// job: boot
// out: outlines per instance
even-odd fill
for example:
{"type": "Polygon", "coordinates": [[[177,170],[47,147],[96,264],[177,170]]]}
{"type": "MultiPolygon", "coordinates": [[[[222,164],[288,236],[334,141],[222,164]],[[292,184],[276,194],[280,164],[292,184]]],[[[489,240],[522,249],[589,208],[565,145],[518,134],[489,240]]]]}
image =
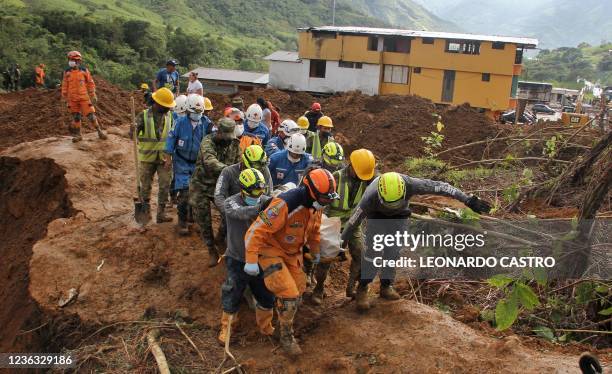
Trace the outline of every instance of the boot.
{"type": "Polygon", "coordinates": [[[261,334],[269,336],[273,335],[275,329],[272,325],[273,313],[273,309],[261,309],[260,307],[256,307],[256,322],[259,328],[261,334]]]}
{"type": "Polygon", "coordinates": [[[322,305],[322,300],[324,296],[324,286],[330,267],[330,263],[320,263],[316,265],[314,272],[314,277],[316,281],[316,285],[313,290],[311,297],[311,302],[315,305],[322,305]]]}
{"type": "Polygon", "coordinates": [[[346,297],[351,298],[355,298],[355,285],[357,282],[359,278],[358,270],[354,271],[353,267],[351,266],[348,279],[346,290],[346,297]]]}
{"type": "Polygon", "coordinates": [[[106,140],[108,138],[106,134],[102,131],[101,127],[98,125],[96,128],[98,135],[99,139],[104,140],[106,140]]]}
{"type": "Polygon", "coordinates": [[[218,264],[219,260],[219,255],[213,240],[211,239],[212,240],[207,240],[206,244],[208,248],[209,257],[209,261],[208,266],[210,268],[214,267],[218,264]]]}
{"type": "Polygon", "coordinates": [[[279,300],[282,304],[282,309],[278,309],[280,332],[280,344],[285,353],[291,357],[295,357],[301,355],[302,351],[294,337],[293,322],[297,309],[297,300],[279,300]]]}
{"type": "Polygon", "coordinates": [[[157,214],[156,221],[158,224],[166,222],[172,222],[173,219],[165,214],[165,204],[159,204],[157,214]]]}
{"type": "Polygon", "coordinates": [[[187,236],[190,234],[189,229],[189,227],[186,221],[179,218],[178,227],[178,232],[180,236],[187,236]]]}
{"type": "Polygon", "coordinates": [[[364,311],[369,310],[370,306],[368,298],[368,285],[362,285],[360,284],[357,289],[356,296],[356,302],[358,311],[364,311]]]}
{"type": "Polygon", "coordinates": [[[76,128],[72,131],[74,136],[73,135],[72,142],[75,143],[80,142],[82,139],[81,130],[80,128],[76,128]]]}
{"type": "Polygon", "coordinates": [[[397,292],[391,285],[387,285],[385,286],[381,285],[380,292],[380,297],[385,299],[388,300],[396,300],[400,299],[400,295],[397,292]]]}
{"type": "Polygon", "coordinates": [[[226,339],[232,334],[228,330],[230,323],[232,328],[236,326],[238,320],[237,318],[237,314],[231,314],[224,311],[222,315],[220,331],[218,337],[218,343],[222,346],[226,344],[226,339]]]}
{"type": "Polygon", "coordinates": [[[321,283],[317,283],[317,284],[313,290],[311,297],[311,301],[313,304],[318,306],[322,304],[322,300],[324,297],[324,291],[323,284],[321,283]]]}

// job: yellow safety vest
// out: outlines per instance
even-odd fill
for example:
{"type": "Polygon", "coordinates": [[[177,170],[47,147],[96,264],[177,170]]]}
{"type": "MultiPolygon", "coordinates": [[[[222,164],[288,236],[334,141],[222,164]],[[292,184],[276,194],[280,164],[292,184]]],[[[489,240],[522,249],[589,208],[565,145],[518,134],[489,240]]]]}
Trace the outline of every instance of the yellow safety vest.
{"type": "Polygon", "coordinates": [[[160,139],[157,139],[155,123],[153,118],[148,119],[149,109],[143,111],[144,129],[138,133],[138,159],[142,162],[155,162],[161,159],[160,153],[164,151],[168,134],[172,125],[172,113],[168,112],[165,116],[164,120],[164,124],[160,139]]]}
{"type": "Polygon", "coordinates": [[[332,201],[330,209],[328,213],[330,217],[337,217],[346,218],[350,217],[351,211],[359,204],[365,189],[366,183],[362,181],[359,183],[359,187],[353,201],[349,201],[349,193],[350,195],[347,171],[348,173],[348,166],[342,169],[333,173],[334,177],[337,181],[337,190],[339,194],[339,199],[332,201]]]}
{"type": "MultiPolygon", "coordinates": [[[[328,143],[322,144],[321,143],[318,131],[314,133],[313,132],[312,141],[311,152],[310,152],[314,160],[321,160],[322,156],[322,148],[328,143]]],[[[327,142],[334,141],[333,135],[332,137],[331,135],[327,138],[327,142]]]]}

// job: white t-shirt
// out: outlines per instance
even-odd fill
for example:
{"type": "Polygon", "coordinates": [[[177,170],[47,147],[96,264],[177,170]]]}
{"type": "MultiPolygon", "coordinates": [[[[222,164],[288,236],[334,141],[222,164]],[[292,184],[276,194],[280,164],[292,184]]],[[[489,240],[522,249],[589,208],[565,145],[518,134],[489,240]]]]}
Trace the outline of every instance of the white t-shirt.
{"type": "Polygon", "coordinates": [[[203,90],[203,86],[201,82],[200,81],[196,79],[195,81],[189,81],[187,92],[189,94],[193,94],[198,93],[198,90],[203,90]]]}

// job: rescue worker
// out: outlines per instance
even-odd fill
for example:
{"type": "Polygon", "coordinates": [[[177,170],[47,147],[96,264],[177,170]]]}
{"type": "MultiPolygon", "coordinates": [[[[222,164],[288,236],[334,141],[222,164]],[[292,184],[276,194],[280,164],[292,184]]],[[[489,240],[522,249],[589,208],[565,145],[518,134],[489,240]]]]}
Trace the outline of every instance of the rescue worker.
{"type": "Polygon", "coordinates": [[[315,134],[315,133],[309,130],[309,123],[308,119],[304,116],[302,116],[298,118],[297,123],[300,133],[301,133],[305,136],[307,144],[307,149],[310,149],[312,146],[312,140],[315,134]]]}
{"type": "Polygon", "coordinates": [[[13,87],[13,78],[9,67],[8,67],[2,72],[3,78],[3,82],[4,88],[6,91],[10,91],[13,87]]]}
{"type": "Polygon", "coordinates": [[[218,341],[222,344],[226,343],[228,327],[237,321],[237,315],[242,297],[248,286],[256,301],[256,322],[261,333],[268,336],[272,335],[274,331],[272,324],[274,302],[275,298],[273,293],[266,288],[262,274],[249,275],[244,271],[245,263],[245,234],[262,209],[264,209],[272,199],[265,194],[272,187],[266,184],[265,178],[259,170],[252,168],[246,168],[240,172],[236,181],[240,191],[228,197],[224,202],[224,209],[227,222],[228,237],[227,250],[224,257],[226,269],[226,279],[221,288],[221,294],[223,311],[218,341]]]}
{"type": "Polygon", "coordinates": [[[171,59],[166,62],[166,67],[159,70],[153,83],[153,91],[156,91],[161,88],[164,87],[168,89],[176,96],[180,95],[179,74],[176,68],[178,64],[176,60],[171,59]]]}
{"type": "Polygon", "coordinates": [[[173,219],[165,215],[165,209],[168,198],[172,176],[172,161],[170,156],[164,152],[166,146],[168,135],[173,126],[173,119],[171,110],[175,105],[173,94],[167,88],[162,88],[151,94],[154,101],[153,107],[144,110],[136,119],[135,128],[130,127],[130,138],[133,131],[137,131],[138,145],[138,159],[140,163],[141,199],[145,203],[146,211],[150,211],[150,196],[154,176],[157,172],[158,186],[158,204],[156,220],[157,223],[169,222],[173,219]]]}
{"type": "MultiPolygon", "coordinates": [[[[410,216],[409,201],[412,196],[426,194],[447,196],[458,200],[477,213],[486,213],[490,211],[491,205],[475,196],[469,196],[460,190],[444,182],[415,178],[395,172],[388,172],[374,179],[371,184],[367,187],[359,204],[355,209],[343,230],[341,237],[342,242],[346,243],[354,237],[356,231],[365,218],[369,220],[384,219],[406,220],[410,216]]],[[[366,248],[361,263],[361,274],[356,295],[357,306],[358,310],[363,311],[369,309],[368,293],[368,286],[379,271],[374,265],[373,258],[382,256],[371,248],[366,248]]],[[[380,271],[380,297],[390,300],[397,300],[400,296],[392,287],[395,276],[395,269],[391,267],[383,267],[380,271]]],[[[385,247],[382,253],[383,260],[396,260],[399,256],[399,247],[385,247]]],[[[394,222],[389,222],[390,226],[394,222]]]]}
{"type": "Polygon", "coordinates": [[[321,163],[321,166],[326,169],[333,173],[337,170],[343,167],[344,157],[344,153],[343,149],[340,144],[334,141],[329,141],[323,148],[321,163]]]}
{"type": "Polygon", "coordinates": [[[261,141],[261,145],[265,147],[270,137],[270,131],[266,125],[262,121],[263,115],[262,108],[257,104],[251,104],[247,110],[246,115],[246,120],[244,132],[246,134],[251,134],[257,136],[261,141]]]}
{"type": "Polygon", "coordinates": [[[253,145],[257,145],[261,146],[262,143],[260,138],[255,135],[251,133],[245,133],[244,118],[244,113],[237,108],[231,108],[230,116],[236,123],[236,128],[235,133],[240,142],[240,149],[243,153],[249,146],[253,145]]]}
{"type": "Polygon", "coordinates": [[[224,212],[225,200],[240,191],[239,178],[241,171],[251,168],[255,169],[262,173],[266,186],[265,195],[271,196],[272,192],[272,180],[267,165],[267,157],[260,145],[251,145],[242,153],[240,162],[231,165],[223,169],[220,174],[216,184],[214,196],[215,204],[224,217],[224,212]]]}
{"type": "Polygon", "coordinates": [[[97,102],[97,98],[95,90],[95,84],[91,75],[88,69],[82,65],[82,57],[80,52],[76,51],[71,51],[67,54],[68,60],[69,68],[64,71],[61,89],[62,99],[65,105],[67,105],[70,112],[73,116],[73,123],[70,129],[74,136],[72,142],[77,142],[82,140],[81,131],[81,122],[82,116],[86,116],[97,132],[100,139],[107,139],[107,137],[103,132],[95,115],[95,110],[94,106],[97,102]]]}
{"type": "MultiPolygon", "coordinates": [[[[195,221],[199,224],[202,239],[209,252],[209,267],[214,267],[218,262],[219,254],[215,246],[212,224],[212,206],[214,198],[214,192],[217,180],[222,170],[227,166],[240,161],[240,153],[239,142],[235,137],[235,121],[223,117],[218,123],[218,130],[204,137],[201,144],[195,170],[190,182],[190,203],[194,211],[195,221]]],[[[225,232],[225,228],[221,227],[220,232],[225,232]]]]}
{"type": "Polygon", "coordinates": [[[202,117],[202,123],[204,127],[206,135],[210,134],[214,131],[216,131],[216,127],[213,122],[209,117],[210,114],[213,109],[213,107],[212,103],[210,99],[206,97],[204,97],[204,114],[202,117]]]}
{"type": "MultiPolygon", "coordinates": [[[[177,204],[178,220],[178,229],[179,235],[189,235],[188,219],[190,207],[189,204],[189,184],[191,176],[194,171],[201,143],[205,135],[201,119],[204,108],[204,101],[202,96],[193,94],[188,96],[187,108],[188,114],[179,118],[174,127],[169,133],[166,145],[165,152],[172,156],[174,176],[173,190],[178,192],[177,204]]],[[[182,96],[181,94],[176,100],[182,96]]]]}
{"type": "Polygon", "coordinates": [[[276,308],[279,320],[281,348],[288,354],[293,357],[302,353],[293,333],[293,323],[299,301],[306,287],[306,277],[302,267],[304,254],[303,247],[308,246],[313,263],[318,263],[320,248],[320,228],[322,209],[337,198],[336,185],[333,176],[326,170],[318,168],[308,172],[299,186],[281,194],[272,200],[266,209],[261,212],[256,220],[250,227],[245,236],[246,253],[244,271],[253,277],[263,272],[264,284],[276,297],[276,308]]]}
{"type": "Polygon", "coordinates": [[[293,183],[297,185],[306,169],[312,161],[311,155],[305,152],[306,144],[303,134],[292,134],[288,141],[286,149],[275,153],[270,158],[270,162],[268,166],[273,182],[274,188],[287,183],[293,183]]]}
{"type": "Polygon", "coordinates": [[[276,152],[285,149],[285,144],[293,133],[297,133],[299,129],[296,123],[292,120],[286,118],[281,124],[278,129],[278,135],[270,139],[267,144],[265,149],[268,156],[270,156],[276,152]]]}
{"type": "Polygon", "coordinates": [[[145,107],[150,107],[153,105],[154,101],[152,98],[152,92],[149,87],[150,86],[146,83],[142,83],[140,86],[140,91],[142,92],[143,96],[143,103],[145,107]]]}
{"type": "MultiPolygon", "coordinates": [[[[186,116],[188,109],[188,97],[185,95],[180,95],[176,97],[175,101],[176,105],[173,111],[173,117],[175,125],[178,121],[181,118],[186,116]]],[[[200,114],[204,113],[200,111],[199,114],[200,114]]],[[[202,98],[202,102],[203,104],[203,100],[202,98]]]]}
{"type": "Polygon", "coordinates": [[[330,141],[334,141],[332,134],[333,124],[331,118],[327,116],[322,116],[317,123],[317,130],[313,137],[312,136],[311,144],[308,144],[312,157],[316,160],[320,160],[322,156],[322,150],[325,145],[330,141]]]}
{"type": "Polygon", "coordinates": [[[22,75],[19,64],[15,64],[13,70],[13,83],[15,91],[16,91],[20,90],[21,86],[20,88],[21,75],[22,75]]]}
{"type": "Polygon", "coordinates": [[[236,96],[232,98],[231,103],[232,107],[234,107],[242,111],[244,111],[244,102],[241,96],[236,96]]]}
{"type": "MultiPolygon", "coordinates": [[[[350,164],[332,173],[336,182],[339,199],[334,201],[326,208],[325,213],[328,217],[340,217],[342,228],[345,226],[351,214],[360,201],[366,188],[374,177],[376,164],[375,158],[371,151],[364,149],[359,149],[352,152],[350,156],[350,164]]],[[[357,226],[351,235],[346,241],[351,258],[351,262],[346,292],[347,297],[354,297],[355,283],[359,280],[362,254],[364,246],[361,226],[357,226]]],[[[315,273],[316,284],[310,300],[317,305],[321,305],[324,294],[324,284],[330,269],[330,263],[321,262],[317,265],[315,273]]]]}
{"type": "Polygon", "coordinates": [[[35,87],[38,88],[44,88],[45,86],[45,64],[41,63],[35,67],[35,87]]]}
{"type": "Polygon", "coordinates": [[[311,109],[310,110],[305,112],[304,116],[308,119],[309,123],[309,130],[313,132],[316,132],[319,119],[324,115],[321,111],[321,104],[317,102],[316,102],[311,105],[311,109]]]}

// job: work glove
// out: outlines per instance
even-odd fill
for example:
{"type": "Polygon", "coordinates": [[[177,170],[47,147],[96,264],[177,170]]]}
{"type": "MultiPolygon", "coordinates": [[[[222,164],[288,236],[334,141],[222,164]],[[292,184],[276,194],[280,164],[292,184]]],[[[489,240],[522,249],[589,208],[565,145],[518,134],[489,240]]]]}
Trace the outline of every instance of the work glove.
{"type": "Polygon", "coordinates": [[[482,200],[475,196],[471,196],[467,201],[465,205],[466,205],[475,212],[481,214],[490,212],[491,208],[491,204],[486,201],[482,200]]]}
{"type": "Polygon", "coordinates": [[[257,276],[259,273],[259,267],[258,263],[246,263],[244,267],[244,272],[252,276],[257,276]]]}

